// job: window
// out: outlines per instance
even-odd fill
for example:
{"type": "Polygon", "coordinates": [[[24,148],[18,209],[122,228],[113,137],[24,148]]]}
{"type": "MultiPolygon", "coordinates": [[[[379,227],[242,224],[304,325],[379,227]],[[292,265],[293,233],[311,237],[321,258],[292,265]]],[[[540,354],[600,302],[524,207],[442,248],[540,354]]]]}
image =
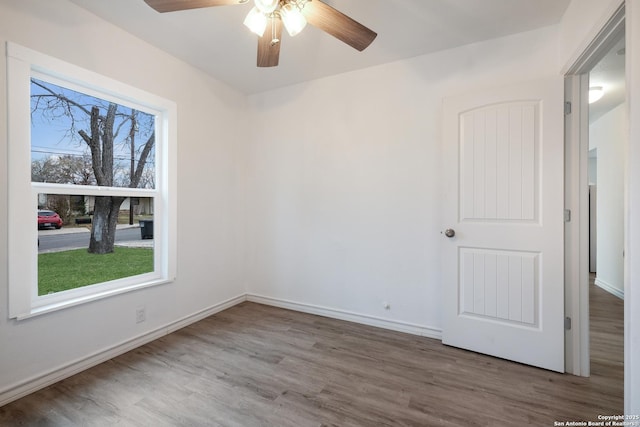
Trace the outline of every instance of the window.
{"type": "Polygon", "coordinates": [[[174,103],[56,59],[14,44],[7,43],[9,119],[9,291],[10,317],[20,319],[128,291],[172,281],[175,273],[175,167],[176,107],[174,103]],[[74,250],[60,238],[37,235],[39,229],[58,230],[62,227],[81,231],[86,242],[74,250]],[[141,225],[134,238],[129,230],[126,244],[119,243],[119,237],[125,233],[117,223],[141,225]],[[52,253],[46,248],[52,244],[60,249],[52,253]]]}

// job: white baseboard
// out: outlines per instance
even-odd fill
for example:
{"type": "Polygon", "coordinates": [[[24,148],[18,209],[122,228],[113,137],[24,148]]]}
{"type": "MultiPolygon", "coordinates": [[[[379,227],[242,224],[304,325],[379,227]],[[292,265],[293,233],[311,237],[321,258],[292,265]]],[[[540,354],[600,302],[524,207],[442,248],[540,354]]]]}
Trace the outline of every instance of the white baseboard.
{"type": "Polygon", "coordinates": [[[624,300],[624,290],[621,290],[607,282],[600,279],[596,277],[594,283],[599,287],[617,297],[624,300]]]}
{"type": "Polygon", "coordinates": [[[437,328],[385,319],[373,316],[324,307],[251,294],[242,294],[182,318],[143,334],[93,354],[68,363],[60,367],[9,386],[0,391],[0,407],[25,396],[134,349],[240,303],[247,301],[338,319],[411,334],[441,340],[442,336],[442,330],[437,328]]]}
{"type": "Polygon", "coordinates": [[[309,304],[301,303],[269,297],[253,294],[247,294],[248,301],[292,310],[357,323],[411,334],[441,340],[442,338],[442,330],[437,328],[392,320],[341,310],[309,304]]]}
{"type": "Polygon", "coordinates": [[[127,352],[169,334],[182,328],[247,300],[245,294],[238,296],[219,303],[143,334],[106,349],[76,360],[42,375],[39,375],[0,390],[0,407],[11,402],[48,386],[127,352]]]}

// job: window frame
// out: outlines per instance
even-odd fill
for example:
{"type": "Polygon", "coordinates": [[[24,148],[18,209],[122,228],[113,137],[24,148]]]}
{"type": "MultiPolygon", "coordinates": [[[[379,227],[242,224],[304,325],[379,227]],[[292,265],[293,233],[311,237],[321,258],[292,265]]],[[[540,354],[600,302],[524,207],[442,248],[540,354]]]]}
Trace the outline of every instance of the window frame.
{"type": "Polygon", "coordinates": [[[174,102],[66,62],[7,41],[7,55],[9,182],[8,242],[9,246],[9,317],[18,320],[123,293],[174,281],[176,268],[176,219],[177,209],[175,201],[176,179],[177,108],[174,102]],[[39,79],[125,106],[155,115],[155,164],[156,184],[154,189],[90,186],[31,182],[31,118],[30,113],[31,77],[39,79]],[[91,195],[137,197],[152,197],[154,201],[154,272],[143,274],[46,295],[39,296],[37,282],[38,258],[36,217],[38,193],[73,195],[91,195]]]}

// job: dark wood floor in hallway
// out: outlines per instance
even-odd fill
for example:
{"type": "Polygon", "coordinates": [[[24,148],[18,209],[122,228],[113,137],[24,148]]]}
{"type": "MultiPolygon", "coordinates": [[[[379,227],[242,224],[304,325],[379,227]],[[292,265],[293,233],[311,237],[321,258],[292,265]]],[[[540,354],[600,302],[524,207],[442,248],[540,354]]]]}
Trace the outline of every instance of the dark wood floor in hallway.
{"type": "Polygon", "coordinates": [[[0,408],[0,426],[310,426],[553,426],[555,421],[597,420],[598,415],[620,414],[623,410],[622,335],[622,301],[594,287],[593,334],[593,376],[588,378],[559,374],[445,346],[436,340],[250,303],[241,304],[19,400],[0,408]]]}

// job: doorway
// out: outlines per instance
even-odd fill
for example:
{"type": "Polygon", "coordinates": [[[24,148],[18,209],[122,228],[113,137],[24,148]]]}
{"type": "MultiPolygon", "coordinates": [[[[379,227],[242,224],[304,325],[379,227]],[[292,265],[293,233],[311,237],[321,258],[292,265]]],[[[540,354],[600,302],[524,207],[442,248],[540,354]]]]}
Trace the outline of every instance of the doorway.
{"type": "Polygon", "coordinates": [[[567,323],[566,340],[566,372],[588,377],[592,370],[612,369],[612,375],[623,376],[623,299],[624,294],[625,154],[628,145],[625,77],[625,9],[622,5],[568,73],[565,80],[566,118],[566,156],[565,239],[566,261],[565,282],[567,323]]]}
{"type": "Polygon", "coordinates": [[[621,34],[604,56],[589,72],[589,143],[588,180],[590,199],[590,272],[595,273],[595,284],[610,293],[622,299],[624,294],[624,265],[623,261],[624,243],[624,186],[625,150],[628,144],[627,137],[625,86],[625,34],[621,34]]]}

